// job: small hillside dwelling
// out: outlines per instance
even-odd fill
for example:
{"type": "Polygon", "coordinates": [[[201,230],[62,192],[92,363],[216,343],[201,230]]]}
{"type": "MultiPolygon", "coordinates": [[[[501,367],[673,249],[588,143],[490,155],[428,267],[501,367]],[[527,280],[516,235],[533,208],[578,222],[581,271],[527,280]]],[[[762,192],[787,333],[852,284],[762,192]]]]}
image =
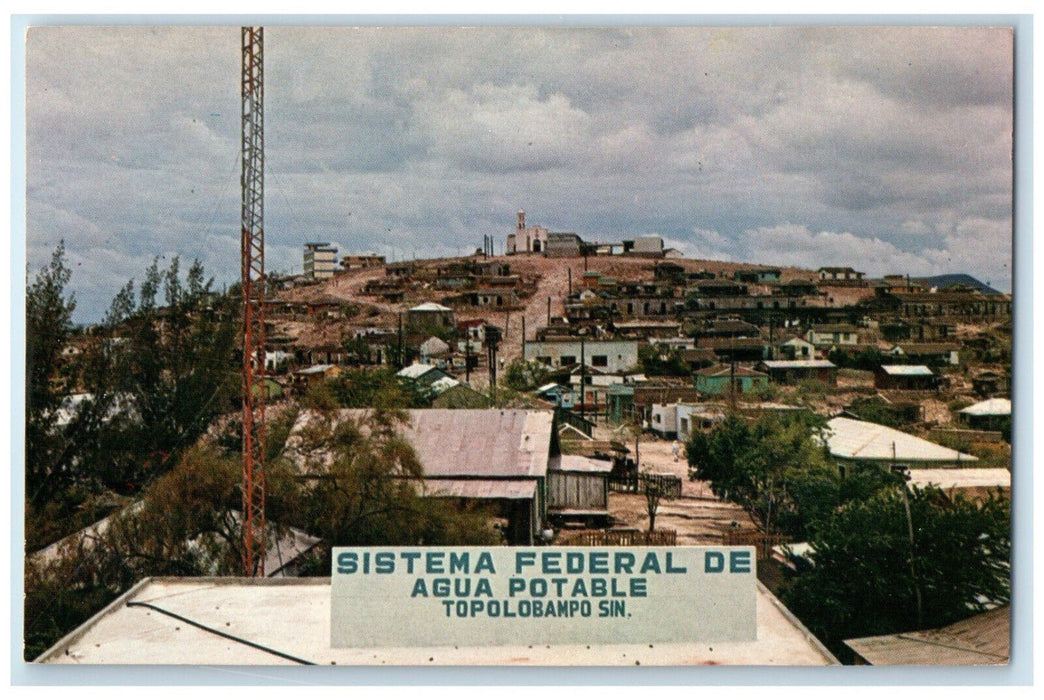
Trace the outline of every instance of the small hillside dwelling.
{"type": "Polygon", "coordinates": [[[638,340],[582,340],[578,338],[568,338],[559,340],[526,341],[524,359],[536,361],[553,368],[565,367],[581,362],[582,353],[584,363],[604,372],[617,373],[631,369],[638,364],[638,340]]]}
{"type": "Polygon", "coordinates": [[[459,335],[463,335],[472,342],[472,349],[481,348],[485,340],[485,328],[487,324],[486,319],[471,319],[457,322],[457,330],[459,335]]]}
{"type": "Polygon", "coordinates": [[[992,370],[986,370],[972,378],[972,384],[975,393],[980,396],[987,396],[999,394],[1006,394],[1010,392],[1010,375],[992,370]]]}
{"type": "Polygon", "coordinates": [[[574,233],[555,233],[553,232],[548,234],[545,253],[547,257],[579,257],[584,249],[584,243],[580,237],[574,233]]]}
{"type": "Polygon", "coordinates": [[[420,345],[421,362],[425,364],[430,364],[436,360],[442,359],[451,353],[451,348],[446,342],[435,336],[431,336],[420,345]]]}
{"type": "Polygon", "coordinates": [[[758,326],[738,318],[716,318],[706,320],[695,327],[694,334],[698,337],[735,338],[760,338],[760,330],[758,326]]]}
{"type": "Polygon", "coordinates": [[[547,480],[548,502],[548,516],[552,523],[569,522],[581,522],[588,527],[605,527],[612,519],[608,511],[608,479],[613,467],[612,462],[575,455],[561,455],[556,459],[552,459],[549,465],[547,480]]]}
{"type": "Polygon", "coordinates": [[[856,271],[850,267],[821,267],[817,272],[819,281],[826,284],[839,282],[846,283],[858,283],[863,281],[865,273],[856,271]]]}
{"type": "Polygon", "coordinates": [[[625,254],[655,257],[663,257],[664,246],[662,237],[655,235],[646,235],[636,237],[633,239],[622,241],[623,253],[625,254]]]}
{"type": "Polygon", "coordinates": [[[333,277],[337,266],[337,249],[326,242],[312,242],[305,244],[303,259],[304,276],[309,279],[327,279],[333,277]]]}
{"type": "Polygon", "coordinates": [[[903,465],[913,468],[939,468],[969,466],[976,466],[977,458],[889,427],[870,422],[841,417],[828,420],[826,441],[831,456],[841,465],[859,462],[876,464],[886,468],[895,465],[903,465]]]}
{"type": "MultiPolygon", "coordinates": [[[[505,534],[509,544],[531,546],[537,541],[547,522],[547,476],[550,463],[561,456],[553,410],[489,409],[409,409],[407,424],[401,428],[401,435],[414,449],[423,467],[423,493],[425,497],[459,499],[484,503],[496,507],[509,524],[505,534]]],[[[287,444],[288,453],[293,459],[300,440],[296,437],[314,418],[314,413],[305,411],[297,420],[287,444]]],[[[342,409],[339,413],[341,420],[358,419],[364,415],[366,409],[342,409]]],[[[322,474],[302,473],[303,478],[318,477],[322,474]]],[[[307,469],[304,459],[299,459],[299,469],[307,469]]]]}
{"type": "Polygon", "coordinates": [[[434,302],[427,302],[407,310],[407,325],[411,328],[419,329],[430,328],[454,328],[454,313],[452,309],[434,302]]]}
{"type": "Polygon", "coordinates": [[[815,346],[811,343],[799,336],[788,336],[776,344],[776,359],[787,360],[810,360],[815,358],[815,346]]]}
{"type": "Polygon", "coordinates": [[[689,348],[681,351],[681,359],[688,367],[692,372],[712,365],[718,362],[718,357],[712,348],[689,348]]]}
{"type": "Polygon", "coordinates": [[[1009,431],[1011,424],[1011,400],[1006,398],[992,398],[962,409],[958,413],[959,421],[964,425],[972,429],[981,430],[992,430],[1009,431]]]}
{"type": "Polygon", "coordinates": [[[778,268],[763,268],[761,269],[742,269],[734,271],[732,277],[735,281],[751,284],[765,284],[779,282],[781,275],[781,270],[778,268]]]}
{"type": "Polygon", "coordinates": [[[415,363],[398,371],[397,376],[401,378],[423,387],[429,387],[437,381],[449,378],[447,373],[435,366],[429,364],[415,363]]]}
{"type": "Polygon", "coordinates": [[[558,407],[569,409],[573,409],[576,399],[576,394],[572,388],[553,382],[544,385],[536,389],[534,393],[538,396],[552,403],[558,407]]]}
{"type": "Polygon", "coordinates": [[[294,360],[294,354],[289,352],[278,350],[273,351],[266,351],[265,356],[265,369],[269,371],[280,371],[286,368],[286,366],[294,360]]]}
{"type": "Polygon", "coordinates": [[[678,403],[676,407],[677,423],[677,440],[687,442],[697,430],[712,428],[716,424],[724,420],[725,416],[720,407],[707,404],[685,403],[678,403]]]}
{"type": "Polygon", "coordinates": [[[857,665],[894,666],[965,666],[1008,665],[1010,657],[1011,631],[1011,605],[1005,605],[940,628],[844,640],[844,644],[854,652],[857,665]]]}
{"type": "Polygon", "coordinates": [[[913,343],[905,342],[900,344],[893,345],[888,354],[903,358],[906,362],[938,366],[945,365],[959,366],[959,345],[950,343],[913,343]]]}
{"type": "Polygon", "coordinates": [[[829,360],[767,360],[760,363],[755,367],[759,370],[766,372],[774,381],[785,384],[793,384],[806,380],[815,380],[836,386],[837,378],[837,367],[829,360]]]}
{"type": "Polygon", "coordinates": [[[649,429],[664,438],[673,440],[677,435],[678,430],[677,421],[677,404],[653,404],[649,419],[649,429]]]}
{"type": "Polygon", "coordinates": [[[695,386],[698,391],[704,394],[718,396],[728,393],[733,386],[736,393],[755,393],[763,390],[769,386],[769,375],[746,367],[720,364],[699,370],[695,374],[695,386]]]}
{"type": "Polygon", "coordinates": [[[636,420],[634,397],[634,386],[613,383],[606,391],[606,417],[607,421],[614,424],[636,420]]]}
{"type": "Polygon", "coordinates": [[[850,324],[815,325],[807,332],[806,339],[817,348],[828,348],[834,346],[851,346],[858,345],[858,328],[850,324]]]}
{"type": "Polygon", "coordinates": [[[345,270],[381,267],[385,265],[386,260],[385,256],[373,254],[355,254],[342,257],[341,264],[345,270]]]}
{"type": "Polygon", "coordinates": [[[765,357],[767,343],[758,338],[700,337],[696,340],[697,348],[712,350],[719,360],[727,362],[735,361],[742,362],[757,362],[765,357]]]}
{"type": "Polygon", "coordinates": [[[938,377],[925,365],[882,365],[875,373],[875,387],[881,389],[926,391],[937,388],[938,377]]]}
{"type": "Polygon", "coordinates": [[[329,364],[318,364],[293,372],[293,383],[295,388],[299,390],[304,390],[315,384],[321,384],[327,380],[335,378],[340,375],[340,368],[335,365],[329,364]]]}

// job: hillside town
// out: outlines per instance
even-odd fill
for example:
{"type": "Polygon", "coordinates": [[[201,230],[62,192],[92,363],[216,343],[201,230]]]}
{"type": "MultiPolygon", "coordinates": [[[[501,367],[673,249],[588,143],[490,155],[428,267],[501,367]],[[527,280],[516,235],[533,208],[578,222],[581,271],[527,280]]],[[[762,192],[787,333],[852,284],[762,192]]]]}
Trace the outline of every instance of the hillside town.
{"type": "MultiPolygon", "coordinates": [[[[963,674],[971,680],[1028,678],[1011,630],[1025,615],[1023,543],[1012,521],[1012,501],[1022,501],[1023,420],[1012,421],[1013,337],[1014,232],[1029,228],[1012,194],[1027,178],[1015,165],[1016,57],[1026,53],[1027,21],[835,26],[786,22],[593,27],[562,17],[554,27],[513,20],[486,26],[279,23],[269,27],[44,21],[15,33],[25,40],[25,368],[21,578],[12,617],[24,630],[18,674],[38,684],[69,683],[68,665],[229,669],[236,666],[342,666],[324,679],[358,684],[357,667],[518,666],[666,667],[1009,666],[1006,676],[963,674]]],[[[691,668],[684,680],[705,684],[711,676],[691,668]]]]}
{"type": "MultiPolygon", "coordinates": [[[[747,426],[788,425],[795,415],[814,422],[831,470],[842,479],[868,468],[973,504],[1010,495],[1012,299],[963,274],[921,279],[897,272],[876,280],[849,266],[807,270],[684,258],[654,235],[606,243],[528,225],[523,211],[502,245],[490,235],[471,257],[390,262],[380,255],[341,252],[324,241],[303,244],[303,275],[268,279],[264,384],[270,414],[286,417],[283,454],[300,483],[322,483],[331,459],[325,446],[317,454],[312,434],[323,422],[362,424],[389,390],[405,410],[402,436],[417,454],[424,498],[478,507],[495,529],[481,539],[508,545],[755,545],[759,576],[769,596],[816,559],[814,546],[771,524],[757,504],[727,495],[701,462],[693,443],[736,420],[747,426]],[[353,386],[376,386],[369,399],[351,400],[353,386]]],[[[265,576],[285,577],[315,572],[315,556],[332,544],[300,520],[276,526],[264,560],[265,576]]],[[[130,484],[109,504],[105,518],[31,552],[31,560],[44,567],[109,536],[145,507],[139,488],[130,484]]],[[[75,332],[60,352],[61,374],[87,377],[74,369],[99,346],[119,344],[126,325],[75,332]]],[[[63,400],[53,422],[59,430],[76,425],[97,401],[81,380],[63,400]]],[[[861,640],[831,644],[827,659],[878,663],[861,640]]],[[[103,421],[138,420],[143,407],[116,392],[103,421]]],[[[221,319],[221,295],[201,294],[194,314],[221,319]]],[[[217,414],[198,439],[212,442],[226,419],[217,414]]],[[[992,630],[997,628],[999,601],[985,603],[992,630]]],[[[218,573],[223,554],[203,568],[218,573]]]]}

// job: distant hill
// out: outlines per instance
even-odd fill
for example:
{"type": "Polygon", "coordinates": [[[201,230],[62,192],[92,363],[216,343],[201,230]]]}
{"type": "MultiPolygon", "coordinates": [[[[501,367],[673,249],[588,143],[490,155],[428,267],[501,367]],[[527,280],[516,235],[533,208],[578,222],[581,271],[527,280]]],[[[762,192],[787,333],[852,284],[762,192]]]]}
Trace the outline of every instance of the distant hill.
{"type": "Polygon", "coordinates": [[[960,273],[958,274],[947,274],[924,278],[921,280],[927,286],[941,289],[953,285],[961,285],[977,289],[984,294],[991,295],[1002,294],[998,291],[969,275],[960,273]]]}

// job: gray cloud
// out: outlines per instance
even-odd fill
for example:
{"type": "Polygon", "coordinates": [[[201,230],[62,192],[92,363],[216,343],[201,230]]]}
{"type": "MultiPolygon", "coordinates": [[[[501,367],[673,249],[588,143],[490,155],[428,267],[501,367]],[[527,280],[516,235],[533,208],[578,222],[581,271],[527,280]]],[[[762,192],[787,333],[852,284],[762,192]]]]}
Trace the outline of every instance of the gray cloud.
{"type": "MultiPolygon", "coordinates": [[[[603,241],[656,232],[701,257],[803,265],[854,264],[871,272],[968,272],[1010,290],[1012,143],[1012,33],[1008,29],[897,27],[875,28],[326,28],[266,28],[266,235],[270,270],[300,270],[303,240],[336,240],[344,252],[374,250],[395,257],[462,253],[479,246],[483,235],[507,236],[520,206],[534,223],[603,241]]],[[[239,30],[235,27],[34,27],[27,41],[27,250],[31,270],[44,265],[59,238],[68,242],[81,321],[96,320],[124,279],[140,275],[154,255],[199,257],[221,284],[238,275],[239,30]]]]}

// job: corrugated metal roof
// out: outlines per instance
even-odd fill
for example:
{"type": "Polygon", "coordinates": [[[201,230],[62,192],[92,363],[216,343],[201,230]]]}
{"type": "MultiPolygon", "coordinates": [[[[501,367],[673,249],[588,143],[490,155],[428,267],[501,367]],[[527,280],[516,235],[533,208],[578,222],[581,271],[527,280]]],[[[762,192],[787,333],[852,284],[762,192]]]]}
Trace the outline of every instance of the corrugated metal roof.
{"type": "Polygon", "coordinates": [[[479,499],[531,499],[535,497],[536,485],[536,480],[500,479],[425,479],[425,485],[426,495],[431,496],[453,497],[479,499]]]}
{"type": "Polygon", "coordinates": [[[317,364],[295,372],[295,374],[302,375],[308,375],[324,373],[335,367],[331,364],[317,364]]]}
{"type": "Polygon", "coordinates": [[[960,413],[968,415],[987,416],[1011,416],[1011,403],[1010,399],[1004,398],[992,398],[973,405],[961,410],[960,413]]]}
{"type": "Polygon", "coordinates": [[[695,374],[708,377],[730,377],[734,375],[737,377],[767,377],[764,373],[741,366],[737,366],[733,369],[730,365],[717,365],[698,370],[695,374]]]}
{"type": "Polygon", "coordinates": [[[429,355],[439,353],[443,353],[449,350],[450,346],[446,342],[435,336],[433,336],[424,341],[420,346],[421,352],[429,355]]]}
{"type": "Polygon", "coordinates": [[[836,368],[836,365],[828,360],[765,360],[762,364],[771,369],[825,369],[836,368]]]}
{"type": "Polygon", "coordinates": [[[438,370],[435,366],[417,363],[404,368],[397,373],[398,376],[410,379],[417,379],[433,370],[438,370]]]}
{"type": "Polygon", "coordinates": [[[612,461],[593,459],[577,455],[562,455],[557,470],[568,472],[607,473],[612,472],[612,461]]]}
{"type": "Polygon", "coordinates": [[[996,487],[1011,488],[1011,474],[1007,469],[1001,468],[941,468],[939,469],[913,469],[909,471],[911,484],[921,487],[933,485],[945,490],[957,488],[989,488],[996,487]]]}
{"type": "Polygon", "coordinates": [[[837,458],[905,462],[976,462],[977,458],[936,444],[892,428],[874,423],[839,417],[835,417],[827,423],[828,430],[827,443],[831,454],[837,458]]]}
{"type": "Polygon", "coordinates": [[[439,379],[432,383],[430,387],[432,391],[433,391],[437,394],[441,393],[461,384],[459,381],[451,377],[446,376],[439,379]]]}
{"type": "Polygon", "coordinates": [[[433,302],[426,302],[408,310],[414,312],[418,311],[425,312],[442,312],[453,311],[450,308],[433,302]]]}
{"type": "MultiPolygon", "coordinates": [[[[263,564],[263,575],[267,577],[279,575],[285,567],[320,542],[320,538],[312,536],[296,528],[281,526],[270,521],[267,525],[270,537],[263,564]]],[[[108,531],[114,516],[107,517],[31,555],[30,560],[40,564],[47,564],[63,556],[75,554],[80,547],[90,550],[108,531]]],[[[117,515],[132,516],[144,508],[146,501],[137,501],[120,511],[117,515]]],[[[241,522],[241,512],[233,510],[231,514],[233,520],[237,523],[241,522]]],[[[196,540],[189,540],[190,544],[196,540]]]]}
{"type": "Polygon", "coordinates": [[[926,366],[922,365],[882,365],[880,369],[890,376],[933,376],[933,372],[926,366]]]}
{"type": "MultiPolygon", "coordinates": [[[[412,409],[407,412],[409,419],[401,434],[414,448],[424,468],[425,476],[433,477],[540,477],[545,475],[548,467],[553,416],[553,411],[510,409],[412,409]]],[[[342,409],[341,416],[360,417],[365,409],[342,409]]]]}
{"type": "Polygon", "coordinates": [[[1004,606],[942,628],[904,633],[845,640],[845,644],[872,665],[1000,665],[1008,663],[1010,655],[1010,606],[1004,606]]]}

